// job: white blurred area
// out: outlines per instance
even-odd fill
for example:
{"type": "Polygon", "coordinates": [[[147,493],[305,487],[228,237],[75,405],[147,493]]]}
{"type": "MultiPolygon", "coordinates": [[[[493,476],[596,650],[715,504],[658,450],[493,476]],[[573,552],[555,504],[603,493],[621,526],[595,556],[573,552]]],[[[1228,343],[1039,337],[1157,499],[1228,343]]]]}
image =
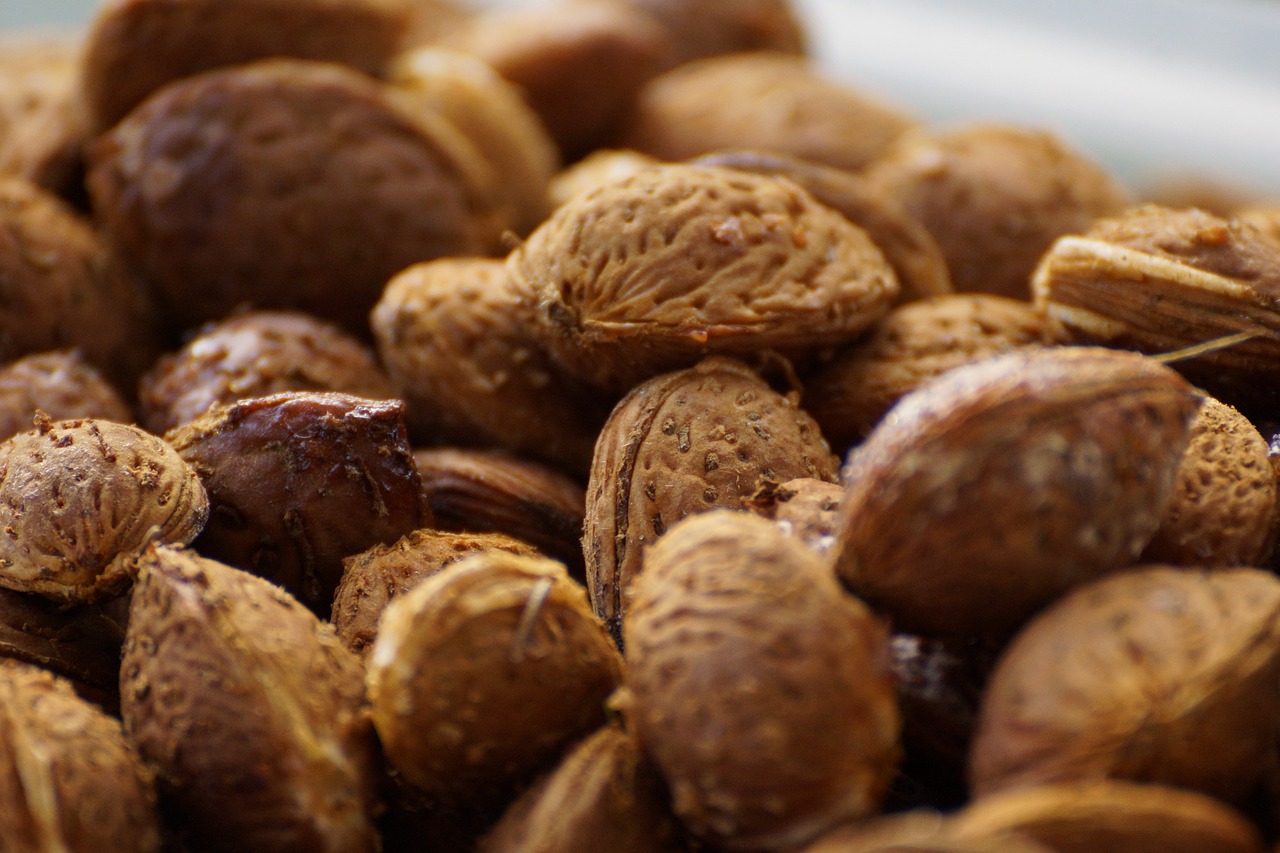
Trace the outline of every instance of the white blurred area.
{"type": "MultiPolygon", "coordinates": [[[[832,0],[792,0],[808,24],[816,58],[833,76],[901,105],[928,122],[1009,121],[1052,130],[1140,190],[1177,178],[1222,184],[1244,196],[1280,198],[1280,24],[1280,4],[1272,0],[832,0]]],[[[0,0],[0,31],[82,26],[89,18],[97,0],[0,0]]],[[[474,7],[527,5],[547,0],[471,0],[474,7]]]]}

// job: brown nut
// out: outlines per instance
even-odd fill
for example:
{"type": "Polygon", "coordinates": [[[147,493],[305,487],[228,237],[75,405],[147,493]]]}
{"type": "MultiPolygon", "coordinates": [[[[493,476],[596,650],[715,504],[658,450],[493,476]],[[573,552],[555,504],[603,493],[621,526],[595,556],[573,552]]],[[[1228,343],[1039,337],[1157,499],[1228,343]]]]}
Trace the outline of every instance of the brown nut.
{"type": "Polygon", "coordinates": [[[606,699],[621,680],[622,661],[602,625],[590,611],[584,592],[555,561],[489,550],[471,556],[426,579],[388,605],[369,658],[367,680],[374,722],[390,764],[431,802],[507,801],[517,788],[554,761],[569,744],[604,724],[606,699]]]}
{"type": "Polygon", "coordinates": [[[544,851],[610,851],[614,853],[678,853],[686,849],[667,801],[666,790],[655,769],[648,763],[633,735],[616,726],[607,727],[583,741],[566,755],[559,765],[521,795],[477,846],[478,853],[540,853],[544,851]]]}
{"type": "Polygon", "coordinates": [[[726,54],[687,63],[649,81],[638,92],[612,142],[619,147],[634,149],[666,161],[681,161],[725,148],[750,148],[785,154],[851,171],[862,169],[883,153],[893,141],[917,122],[902,111],[849,85],[826,77],[807,58],[774,52],[726,54]]]}
{"type": "Polygon", "coordinates": [[[69,684],[47,672],[11,661],[0,661],[0,833],[6,853],[89,853],[106,849],[123,853],[160,853],[161,828],[152,776],[145,769],[114,718],[76,696],[69,684]]]}
{"type": "Polygon", "coordinates": [[[1159,783],[1192,789],[1240,805],[1277,766],[1276,739],[1280,686],[1280,582],[1269,572],[1251,569],[1196,570],[1146,566],[1082,586],[1049,607],[1016,636],[999,660],[984,694],[969,761],[971,792],[977,798],[1005,789],[1055,782],[1112,778],[1159,783]]]}
{"type": "Polygon", "coordinates": [[[945,815],[929,808],[888,814],[850,823],[823,834],[816,842],[803,848],[799,853],[1057,853],[1056,850],[1024,836],[1010,833],[976,838],[957,838],[950,830],[950,825],[945,815]]]}
{"type": "Polygon", "coordinates": [[[670,48],[662,63],[667,69],[693,60],[720,54],[767,50],[803,55],[807,50],[808,38],[791,0],[623,0],[627,5],[650,14],[663,24],[670,36],[670,48]]]}
{"type": "Polygon", "coordinates": [[[771,349],[796,359],[850,341],[886,313],[900,291],[895,274],[864,231],[817,201],[791,181],[715,167],[674,164],[653,167],[576,197],[551,216],[508,260],[537,303],[537,331],[566,370],[620,392],[660,372],[690,365],[709,353],[747,356],[771,349]]]}
{"type": "Polygon", "coordinates": [[[1141,355],[1097,348],[1045,347],[1016,350],[951,370],[904,397],[863,444],[850,454],[844,477],[849,486],[841,506],[841,533],[837,570],[852,590],[892,617],[898,629],[929,635],[998,635],[1012,631],[1031,614],[1073,586],[1130,563],[1156,531],[1200,401],[1195,391],[1175,371],[1141,355]]]}
{"type": "Polygon", "coordinates": [[[502,447],[554,463],[574,472],[584,472],[589,465],[595,439],[612,401],[569,377],[547,356],[533,330],[533,310],[527,303],[523,289],[500,260],[475,258],[445,258],[409,267],[390,280],[370,318],[380,357],[406,399],[411,430],[419,443],[502,447]]]}
{"type": "Polygon", "coordinates": [[[871,611],[840,588],[826,561],[761,517],[722,509],[692,517],[672,529],[647,552],[645,570],[636,578],[633,604],[624,621],[628,693],[622,702],[623,712],[670,787],[674,811],[690,831],[720,850],[776,850],[801,845],[842,821],[877,813],[898,757],[899,715],[887,661],[888,633],[871,611]]]}
{"type": "Polygon", "coordinates": [[[76,36],[58,36],[0,37],[0,173],[25,179],[64,197],[77,196],[76,184],[82,165],[81,151],[87,131],[76,93],[79,41],[76,36]]]}
{"type": "Polygon", "coordinates": [[[276,59],[211,71],[175,82],[156,93],[92,146],[87,182],[96,212],[126,258],[153,283],[176,321],[184,328],[222,317],[241,304],[306,311],[367,334],[365,319],[388,277],[415,262],[451,254],[481,254],[495,248],[500,226],[481,184],[470,179],[472,149],[458,147],[455,129],[398,106],[393,90],[352,69],[326,63],[276,59]]]}
{"type": "Polygon", "coordinates": [[[182,545],[193,540],[205,524],[210,503],[195,471],[166,442],[135,427],[92,419],[54,422],[44,419],[33,429],[0,443],[0,579],[0,586],[39,594],[68,603],[92,603],[119,595],[132,582],[140,553],[152,541],[182,545]]]}
{"type": "Polygon", "coordinates": [[[1198,210],[1175,210],[1154,206],[1144,206],[1098,222],[1082,234],[1063,237],[1043,256],[1032,283],[1036,304],[1063,327],[1071,340],[1151,353],[1180,353],[1171,365],[1219,399],[1250,414],[1256,409],[1272,414],[1280,403],[1274,389],[1279,351],[1276,332],[1280,322],[1275,300],[1280,293],[1280,245],[1244,222],[1226,220],[1198,210]]]}
{"type": "Polygon", "coordinates": [[[25,356],[0,367],[0,441],[31,429],[38,411],[52,419],[95,418],[122,423],[129,423],[133,417],[129,407],[114,388],[97,369],[87,362],[79,350],[57,350],[25,356]]]}
{"type": "Polygon", "coordinates": [[[400,401],[373,401],[338,393],[288,392],[215,407],[204,415],[168,434],[168,440],[198,473],[211,501],[211,517],[195,546],[202,554],[246,569],[284,587],[319,614],[329,614],[344,559],[379,543],[388,543],[431,522],[411,455],[400,401]]]}
{"type": "Polygon", "coordinates": [[[139,401],[144,425],[158,435],[196,418],[215,405],[287,391],[334,391],[372,399],[389,399],[397,394],[369,346],[336,326],[300,312],[248,311],[206,326],[177,352],[164,355],[139,382],[139,401]]]}
{"type": "Polygon", "coordinates": [[[630,587],[642,569],[642,552],[677,522],[690,515],[718,508],[745,509],[745,503],[766,482],[782,483],[802,476],[834,482],[839,467],[812,419],[795,405],[794,399],[775,392],[743,363],[714,357],[693,368],[657,377],[637,387],[618,404],[601,434],[588,486],[583,545],[591,603],[616,637],[631,597],[630,587]]]}
{"type": "Polygon", "coordinates": [[[982,291],[1023,299],[1029,295],[1031,275],[1039,259],[1057,237],[1085,230],[1095,218],[1117,214],[1131,202],[1127,190],[1102,170],[1049,133],[1009,126],[974,125],[943,132],[922,132],[905,135],[863,173],[872,187],[896,199],[933,234],[947,258],[956,291],[982,291]]]}
{"type": "Polygon", "coordinates": [[[436,530],[424,529],[413,531],[390,545],[377,545],[343,561],[344,571],[334,597],[331,621],[343,643],[363,657],[376,637],[380,618],[389,603],[428,577],[478,551],[494,549],[531,557],[540,555],[534,547],[505,535],[494,533],[453,533],[436,530]]]}
{"type": "Polygon", "coordinates": [[[278,56],[343,63],[376,75],[396,50],[405,20],[395,5],[381,0],[295,0],[286,3],[269,0],[113,0],[100,6],[86,36],[80,83],[92,133],[100,133],[114,125],[147,96],[172,81],[212,69],[278,56]]]}
{"type": "Polygon", "coordinates": [[[801,477],[780,484],[766,480],[744,505],[752,512],[775,521],[787,534],[795,537],[819,554],[829,554],[834,548],[839,503],[844,494],[844,488],[839,484],[810,477],[801,477]]]}
{"type": "Polygon", "coordinates": [[[806,380],[802,403],[816,419],[834,448],[848,449],[866,437],[894,403],[924,382],[962,364],[1021,347],[1051,344],[1057,334],[1052,323],[1030,303],[992,294],[949,294],[898,306],[873,327],[866,338],[846,349],[806,380]]]}
{"type": "Polygon", "coordinates": [[[572,197],[601,185],[619,180],[651,166],[658,165],[659,161],[647,155],[624,149],[599,148],[563,168],[553,176],[548,189],[553,210],[569,201],[572,197]]]}
{"type": "Polygon", "coordinates": [[[378,772],[377,749],[364,702],[361,666],[331,630],[284,591],[265,580],[185,551],[157,546],[147,554],[132,600],[121,671],[122,714],[127,733],[147,762],[156,768],[162,790],[175,808],[180,826],[208,850],[313,851],[320,853],[371,853],[379,848],[373,819],[378,772]]]}

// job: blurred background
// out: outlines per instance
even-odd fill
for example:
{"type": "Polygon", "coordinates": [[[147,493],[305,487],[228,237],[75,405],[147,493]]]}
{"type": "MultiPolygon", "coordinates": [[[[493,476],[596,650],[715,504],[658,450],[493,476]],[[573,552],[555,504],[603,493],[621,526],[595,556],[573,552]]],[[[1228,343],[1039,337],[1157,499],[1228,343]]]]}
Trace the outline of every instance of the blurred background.
{"type": "MultiPolygon", "coordinates": [[[[792,0],[808,22],[816,57],[836,77],[899,104],[936,124],[1002,119],[1050,129],[1139,189],[1187,181],[1221,184],[1247,196],[1280,198],[1280,49],[1280,3],[1268,0],[836,0],[792,0]]],[[[81,27],[89,20],[98,0],[0,0],[0,31],[81,27]]],[[[474,6],[519,5],[531,0],[472,0],[474,6]]]]}

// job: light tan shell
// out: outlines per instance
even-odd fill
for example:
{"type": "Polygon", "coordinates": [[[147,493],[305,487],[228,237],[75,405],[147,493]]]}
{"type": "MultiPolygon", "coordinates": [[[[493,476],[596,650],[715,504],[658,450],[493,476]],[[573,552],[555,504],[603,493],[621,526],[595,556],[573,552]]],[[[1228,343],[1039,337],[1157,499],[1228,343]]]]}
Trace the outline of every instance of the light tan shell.
{"type": "Polygon", "coordinates": [[[133,417],[131,410],[115,388],[77,350],[54,350],[23,357],[0,367],[0,441],[33,428],[37,411],[52,419],[95,418],[122,423],[129,423],[133,417]]]}
{"type": "Polygon", "coordinates": [[[624,149],[611,149],[601,148],[594,150],[579,160],[567,165],[553,176],[549,186],[549,191],[553,209],[561,206],[577,195],[603,184],[614,182],[651,166],[657,165],[659,161],[647,155],[624,149]]]}

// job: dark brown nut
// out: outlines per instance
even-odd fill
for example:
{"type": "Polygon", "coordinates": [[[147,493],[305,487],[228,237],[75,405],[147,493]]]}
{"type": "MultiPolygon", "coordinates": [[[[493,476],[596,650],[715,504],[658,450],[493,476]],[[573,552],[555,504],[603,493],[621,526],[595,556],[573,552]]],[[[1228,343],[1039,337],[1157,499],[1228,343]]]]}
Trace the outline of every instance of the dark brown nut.
{"type": "Polygon", "coordinates": [[[586,739],[566,755],[557,768],[521,795],[477,847],[478,853],[541,853],[545,851],[611,851],[615,853],[679,853],[685,849],[678,826],[667,802],[667,792],[655,769],[650,765],[633,736],[618,726],[609,726],[586,739]]]}
{"type": "Polygon", "coordinates": [[[131,387],[138,374],[153,360],[158,349],[150,299],[123,270],[113,250],[90,225],[54,195],[22,179],[0,176],[0,297],[5,307],[0,316],[0,360],[9,361],[27,354],[55,349],[76,348],[121,387],[131,387]]]}
{"type": "Polygon", "coordinates": [[[1017,350],[953,369],[905,396],[861,446],[851,452],[844,474],[848,487],[841,509],[838,573],[854,592],[891,616],[899,630],[928,635],[1008,635],[1033,613],[1073,586],[1131,563],[1157,529],[1199,405],[1199,395],[1175,371],[1141,355],[1098,348],[1046,347],[1017,350]]]}
{"type": "Polygon", "coordinates": [[[443,448],[416,450],[413,457],[422,481],[423,492],[439,530],[502,533],[535,546],[542,554],[564,562],[576,580],[584,579],[581,539],[585,512],[585,489],[575,481],[555,470],[499,451],[475,451],[443,448]]]}
{"type": "Polygon", "coordinates": [[[622,661],[601,623],[592,615],[584,592],[557,562],[491,550],[471,556],[426,579],[388,605],[367,663],[367,681],[375,725],[390,764],[433,803],[508,801],[518,787],[552,764],[569,744],[597,729],[605,721],[605,701],[622,678],[622,661]]]}
{"type": "Polygon", "coordinates": [[[583,545],[591,604],[617,637],[631,598],[630,587],[641,571],[643,550],[684,517],[718,508],[742,509],[765,482],[785,482],[802,476],[835,482],[839,466],[812,419],[796,406],[793,398],[777,393],[742,363],[713,357],[693,368],[661,376],[640,385],[618,404],[601,434],[588,486],[583,545]]]}
{"type": "Polygon", "coordinates": [[[52,419],[95,418],[122,423],[129,423],[133,418],[129,407],[110,383],[76,350],[56,350],[27,356],[0,367],[0,441],[33,428],[37,411],[52,419]]]}
{"type": "Polygon", "coordinates": [[[1035,304],[1063,326],[1071,340],[1157,354],[1193,349],[1172,365],[1216,397],[1251,414],[1254,410],[1277,411],[1280,397],[1274,389],[1280,353],[1276,331],[1280,328],[1276,300],[1280,292],[1280,245],[1246,223],[1222,219],[1200,211],[1145,206],[1096,223],[1083,234],[1061,237],[1042,258],[1033,280],[1035,304]]]}
{"type": "Polygon", "coordinates": [[[118,721],[76,695],[69,683],[39,669],[11,661],[0,661],[0,833],[6,853],[91,853],[108,850],[124,853],[160,853],[161,829],[153,780],[125,738],[118,721]]]}
{"type": "Polygon", "coordinates": [[[515,85],[502,78],[487,63],[465,54],[425,46],[401,55],[388,71],[391,82],[410,94],[425,109],[433,110],[456,127],[475,148],[489,168],[492,192],[502,196],[501,218],[515,234],[526,235],[550,212],[548,185],[559,164],[559,153],[545,126],[515,85]]]}
{"type": "Polygon", "coordinates": [[[556,142],[563,158],[570,162],[600,144],[637,89],[660,69],[670,42],[668,32],[649,15],[611,0],[575,0],[529,8],[496,9],[479,15],[443,36],[437,46],[473,55],[495,69],[504,78],[517,86],[556,142]]]}
{"type": "Polygon", "coordinates": [[[1058,332],[1044,314],[1027,302],[990,294],[949,294],[898,306],[872,328],[866,339],[843,351],[806,380],[802,403],[816,419],[834,448],[849,449],[868,435],[894,403],[921,384],[957,366],[1020,347],[1043,345],[1054,341],[1058,332]]]}
{"type": "Polygon", "coordinates": [[[1055,849],[1023,836],[1010,833],[978,838],[958,838],[952,833],[946,815],[933,810],[921,809],[884,815],[850,823],[823,834],[816,842],[803,848],[799,853],[1058,853],[1055,849]]]}
{"type": "Polygon", "coordinates": [[[752,355],[768,349],[797,359],[851,341],[887,312],[900,291],[895,275],[866,233],[789,181],[717,167],[670,164],[651,168],[576,197],[552,215],[508,260],[537,303],[537,330],[565,369],[621,393],[657,373],[688,366],[707,354],[752,355]]]}
{"type": "Polygon", "coordinates": [[[1178,788],[1099,779],[1073,784],[1039,786],[997,794],[977,800],[950,819],[949,830],[957,838],[999,840],[1013,833],[1038,841],[1056,853],[1093,853],[1104,850],[1116,853],[1261,853],[1266,849],[1256,829],[1235,809],[1210,797],[1178,788]]]}
{"type": "Polygon", "coordinates": [[[119,595],[132,583],[141,551],[153,541],[183,545],[193,540],[206,522],[210,505],[196,473],[166,442],[135,427],[93,419],[53,422],[45,419],[32,431],[21,433],[0,444],[0,570],[0,587],[35,593],[66,603],[92,603],[119,595]]]}
{"type": "Polygon", "coordinates": [[[797,183],[821,203],[835,210],[866,231],[893,268],[900,283],[899,301],[909,301],[952,292],[949,270],[941,249],[927,230],[896,201],[883,193],[873,191],[864,179],[854,173],[774,152],[745,149],[731,149],[712,153],[693,159],[695,164],[727,167],[755,173],[785,177],[797,183]]]}
{"type": "Polygon", "coordinates": [[[623,0],[628,6],[645,11],[659,20],[670,33],[671,47],[664,60],[664,67],[670,68],[693,60],[720,54],[767,50],[803,55],[807,50],[807,35],[790,0],[623,0]]]}
{"type": "Polygon", "coordinates": [[[180,824],[204,850],[311,851],[318,853],[371,853],[379,848],[373,818],[378,777],[377,747],[365,705],[361,665],[331,630],[284,591],[265,580],[185,551],[157,546],[146,555],[131,604],[121,675],[122,714],[126,731],[146,761],[157,770],[159,786],[178,813],[180,824]]]}
{"type": "Polygon", "coordinates": [[[1043,611],[1017,635],[1001,657],[984,694],[969,761],[970,790],[976,798],[1011,788],[1058,782],[1110,778],[1166,784],[1196,790],[1240,805],[1277,766],[1276,739],[1280,684],[1280,580],[1268,572],[1251,569],[1200,570],[1146,566],[1082,586],[1043,611]]]}
{"type": "Polygon", "coordinates": [[[82,166],[81,150],[87,131],[77,99],[76,80],[79,45],[78,37],[0,37],[0,173],[26,179],[48,190],[68,197],[76,195],[75,183],[82,166]]]}
{"type": "Polygon", "coordinates": [[[1278,494],[1277,473],[1271,462],[1268,442],[1242,413],[1211,397],[1206,396],[1193,424],[1190,442],[1178,471],[1173,492],[1158,530],[1140,556],[1139,562],[1205,567],[1264,566],[1273,550],[1277,533],[1278,494]]]}
{"type": "Polygon", "coordinates": [[[647,552],[645,570],[636,578],[633,604],[623,623],[628,691],[621,706],[645,750],[670,786],[674,811],[691,832],[719,849],[776,850],[802,845],[836,824],[878,812],[898,758],[899,716],[888,661],[888,636],[884,626],[862,603],[843,592],[826,561],[764,519],[745,513],[722,510],[693,517],[672,529],[647,552]]]}
{"type": "Polygon", "coordinates": [[[380,618],[389,603],[428,577],[464,558],[482,550],[495,549],[530,557],[540,555],[533,546],[499,533],[453,533],[436,530],[424,529],[414,531],[389,545],[377,545],[360,554],[344,559],[344,571],[334,597],[331,621],[343,643],[363,657],[376,637],[380,618]]]}
{"type": "Polygon", "coordinates": [[[290,391],[334,391],[372,399],[394,398],[397,392],[370,347],[336,326],[300,312],[249,311],[206,326],[177,352],[163,356],[139,382],[139,403],[144,425],[158,435],[196,418],[215,405],[290,391]]]}
{"type": "Polygon", "coordinates": [[[215,407],[204,415],[168,434],[167,439],[198,473],[212,504],[209,521],[195,545],[202,554],[250,571],[284,587],[319,614],[329,615],[344,559],[379,543],[390,543],[413,530],[431,525],[430,511],[424,503],[399,401],[374,401],[336,393],[288,392],[215,407]]]}
{"type": "Polygon", "coordinates": [[[933,234],[947,258],[955,290],[988,292],[1025,299],[1030,291],[1030,277],[1040,257],[1060,235],[1082,232],[1095,218],[1117,214],[1131,202],[1127,190],[1098,167],[1048,133],[1018,127],[977,125],[942,133],[921,132],[903,136],[863,173],[874,188],[896,199],[933,234]]]}
{"type": "Polygon", "coordinates": [[[548,189],[553,209],[561,206],[577,195],[603,184],[615,182],[651,166],[659,165],[660,161],[645,154],[624,149],[599,148],[562,169],[553,177],[548,189]]]}
{"type": "Polygon", "coordinates": [[[574,473],[587,471],[597,434],[612,401],[569,377],[550,359],[532,330],[534,309],[526,303],[524,291],[499,259],[445,258],[409,267],[390,280],[370,320],[380,357],[406,400],[411,431],[420,444],[458,444],[503,447],[563,466],[574,473]]]}
{"type": "Polygon", "coordinates": [[[859,170],[881,155],[892,142],[917,123],[904,112],[845,83],[828,78],[806,58],[771,51],[717,56],[686,63],[647,82],[638,92],[612,142],[619,147],[635,149],[666,161],[681,161],[721,149],[748,148],[781,153],[842,169],[859,170]]]}
{"type": "Polygon", "coordinates": [[[185,327],[221,318],[240,304],[307,311],[367,335],[366,317],[389,277],[414,262],[451,254],[482,254],[496,247],[499,224],[470,171],[469,148],[458,147],[455,129],[398,106],[393,90],[352,69],[332,64],[279,59],[208,72],[166,85],[94,144],[89,156],[88,186],[97,214],[128,260],[152,281],[178,323],[185,327]]]}
{"type": "Polygon", "coordinates": [[[746,504],[749,510],[775,521],[789,535],[793,536],[820,554],[829,554],[834,548],[839,503],[844,494],[844,487],[836,483],[804,476],[781,484],[766,480],[746,504]]]}
{"type": "Polygon", "coordinates": [[[406,23],[403,13],[385,0],[187,0],[114,0],[101,4],[86,36],[80,83],[92,131],[97,134],[111,127],[154,91],[175,80],[212,69],[277,56],[345,63],[370,74],[378,74],[399,46],[399,38],[406,23]]]}

